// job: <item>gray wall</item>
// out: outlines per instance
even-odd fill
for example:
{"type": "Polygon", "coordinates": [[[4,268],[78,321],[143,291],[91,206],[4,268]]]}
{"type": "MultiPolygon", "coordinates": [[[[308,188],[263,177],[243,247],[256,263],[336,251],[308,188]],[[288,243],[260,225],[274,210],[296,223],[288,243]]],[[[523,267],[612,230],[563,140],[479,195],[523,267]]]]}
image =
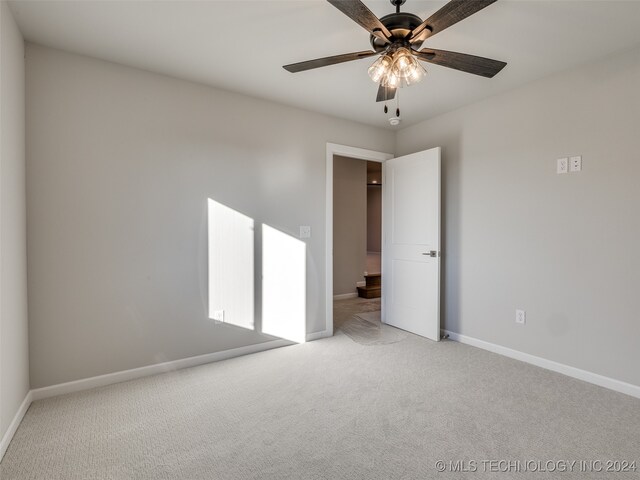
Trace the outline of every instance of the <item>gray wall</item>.
{"type": "Polygon", "coordinates": [[[381,252],[382,228],[381,222],[382,218],[382,187],[369,185],[367,188],[367,252],[381,252]]]}
{"type": "MultiPolygon", "coordinates": [[[[27,179],[31,379],[33,388],[263,342],[269,337],[234,325],[214,324],[207,316],[207,198],[214,200],[281,231],[297,237],[300,225],[312,226],[312,237],[307,242],[307,333],[325,330],[325,190],[326,142],[330,142],[384,151],[393,149],[395,133],[279,105],[148,72],[33,45],[27,45],[27,179]]],[[[256,235],[256,311],[260,314],[260,237],[256,235]]]]}
{"type": "Polygon", "coordinates": [[[637,249],[640,236],[640,91],[640,50],[636,49],[489,99],[398,132],[396,153],[402,155],[437,146],[443,146],[444,264],[444,327],[459,333],[635,384],[640,386],[640,316],[638,312],[638,292],[640,284],[640,256],[637,249]],[[583,172],[557,176],[555,159],[570,155],[583,155],[583,172]],[[527,324],[523,327],[514,323],[516,308],[527,310],[527,324]]]}
{"type": "MultiPolygon", "coordinates": [[[[332,142],[392,152],[395,133],[224,92],[212,88],[37,46],[27,47],[28,216],[31,372],[34,388],[264,341],[269,337],[237,327],[214,324],[207,319],[206,276],[206,200],[210,197],[255,219],[296,236],[299,225],[312,225],[313,236],[308,242],[307,285],[307,331],[324,329],[324,220],[325,142],[332,142]]],[[[444,328],[635,384],[640,384],[639,322],[634,300],[640,278],[640,261],[635,251],[640,225],[637,178],[640,173],[638,125],[640,118],[640,51],[636,50],[492,98],[397,132],[396,154],[404,154],[437,146],[443,146],[444,242],[444,328]],[[584,170],[580,174],[555,175],[556,157],[583,154],[584,170]],[[527,310],[527,326],[514,324],[515,308],[527,310]]],[[[5,128],[5,71],[15,80],[20,75],[17,31],[8,42],[3,14],[2,53],[2,252],[7,231],[18,254],[20,229],[4,229],[6,218],[21,224],[19,182],[8,181],[5,158],[13,158],[14,174],[20,179],[19,120],[15,136],[5,128]],[[17,208],[5,218],[5,194],[15,199],[17,208]],[[5,136],[11,137],[17,155],[5,157],[5,136]],[[18,69],[4,69],[6,58],[13,58],[18,69]]],[[[19,339],[26,334],[26,323],[20,320],[7,330],[2,303],[0,409],[6,410],[4,377],[17,380],[9,392],[20,400],[29,384],[20,367],[7,370],[5,356],[14,351],[26,369],[26,350],[13,341],[6,349],[8,330],[19,339]]],[[[15,307],[21,313],[20,267],[10,284],[19,290],[15,307]]],[[[256,285],[260,282],[258,237],[256,285]]],[[[2,294],[6,285],[3,254],[2,294]]],[[[255,309],[261,309],[258,288],[255,309]]]]}
{"type": "Polygon", "coordinates": [[[24,42],[6,3],[2,1],[0,5],[0,206],[0,439],[4,435],[29,390],[26,257],[25,153],[24,64],[24,42]]]}
{"type": "Polygon", "coordinates": [[[367,231],[367,161],[338,156],[334,156],[333,193],[333,204],[334,208],[333,227],[334,240],[333,244],[334,295],[356,293],[356,283],[364,280],[363,274],[366,269],[367,231]]]}

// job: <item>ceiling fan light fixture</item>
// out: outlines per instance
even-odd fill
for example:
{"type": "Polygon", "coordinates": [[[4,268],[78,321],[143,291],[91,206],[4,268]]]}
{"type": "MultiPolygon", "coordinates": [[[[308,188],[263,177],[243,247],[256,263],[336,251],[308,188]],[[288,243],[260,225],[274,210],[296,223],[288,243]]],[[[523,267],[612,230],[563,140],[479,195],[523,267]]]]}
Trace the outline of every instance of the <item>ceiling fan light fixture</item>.
{"type": "Polygon", "coordinates": [[[379,57],[368,69],[368,73],[372,80],[376,83],[380,82],[387,74],[391,67],[393,58],[386,54],[379,57]]]}
{"type": "Polygon", "coordinates": [[[397,88],[402,85],[401,84],[401,79],[396,74],[391,71],[389,71],[382,79],[380,84],[384,87],[393,88],[397,88]]]}
{"type": "Polygon", "coordinates": [[[360,0],[326,0],[369,33],[372,50],[354,52],[336,55],[285,65],[284,69],[292,73],[378,56],[374,63],[368,68],[368,74],[374,82],[379,84],[376,97],[376,102],[388,101],[397,98],[397,88],[412,85],[422,80],[427,72],[418,60],[454,69],[488,78],[492,78],[506,66],[505,62],[456,52],[426,48],[421,49],[424,41],[452,26],[496,2],[496,0],[451,0],[430,16],[424,20],[417,15],[400,11],[400,7],[407,0],[390,0],[396,12],[379,18],[360,0]]]}
{"type": "Polygon", "coordinates": [[[424,77],[427,73],[426,69],[418,62],[416,62],[414,67],[409,74],[405,79],[406,84],[409,85],[420,82],[424,77]]]}
{"type": "Polygon", "coordinates": [[[412,84],[417,83],[424,77],[426,71],[412,54],[410,50],[403,47],[398,48],[394,54],[394,60],[391,70],[394,75],[400,79],[400,83],[408,86],[412,84]]]}
{"type": "Polygon", "coordinates": [[[415,60],[408,49],[404,47],[401,47],[396,49],[393,55],[394,62],[392,68],[397,72],[398,76],[404,77],[406,72],[410,68],[412,64],[412,60],[416,61],[415,60]]]}
{"type": "Polygon", "coordinates": [[[397,88],[414,84],[419,82],[425,75],[426,71],[408,48],[401,47],[382,55],[368,68],[368,74],[374,82],[389,88],[397,88]]]}

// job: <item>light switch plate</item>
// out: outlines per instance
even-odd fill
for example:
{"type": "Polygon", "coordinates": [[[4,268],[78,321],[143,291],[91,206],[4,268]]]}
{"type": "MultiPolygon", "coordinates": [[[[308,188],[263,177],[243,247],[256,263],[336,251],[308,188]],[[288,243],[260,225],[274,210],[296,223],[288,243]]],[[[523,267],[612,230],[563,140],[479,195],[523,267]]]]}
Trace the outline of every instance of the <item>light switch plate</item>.
{"type": "Polygon", "coordinates": [[[569,159],[566,157],[561,158],[557,159],[557,173],[559,174],[563,174],[568,173],[568,169],[569,159]]]}
{"type": "Polygon", "coordinates": [[[309,226],[300,226],[300,229],[299,238],[310,238],[311,236],[311,227],[309,226]]]}
{"type": "Polygon", "coordinates": [[[572,172],[577,172],[581,171],[582,165],[582,160],[581,156],[571,156],[569,160],[569,170],[572,172]]]}

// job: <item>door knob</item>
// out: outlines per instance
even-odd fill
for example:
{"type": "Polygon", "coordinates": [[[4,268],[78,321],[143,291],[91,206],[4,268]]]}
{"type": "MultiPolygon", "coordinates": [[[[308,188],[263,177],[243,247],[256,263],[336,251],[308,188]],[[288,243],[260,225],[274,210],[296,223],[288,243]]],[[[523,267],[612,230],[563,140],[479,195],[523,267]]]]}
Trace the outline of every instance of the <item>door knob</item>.
{"type": "Polygon", "coordinates": [[[423,252],[422,255],[433,257],[437,257],[437,251],[433,250],[432,250],[428,252],[423,252]]]}

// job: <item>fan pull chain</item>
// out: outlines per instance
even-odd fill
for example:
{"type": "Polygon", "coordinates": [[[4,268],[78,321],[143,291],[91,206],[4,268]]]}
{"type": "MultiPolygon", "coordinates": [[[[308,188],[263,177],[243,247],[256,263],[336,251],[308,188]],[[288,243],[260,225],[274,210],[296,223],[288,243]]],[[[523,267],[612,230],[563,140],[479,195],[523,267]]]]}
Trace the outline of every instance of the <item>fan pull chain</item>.
{"type": "Polygon", "coordinates": [[[384,106],[384,113],[386,114],[388,112],[388,108],[386,104],[384,106]]]}
{"type": "Polygon", "coordinates": [[[400,118],[399,98],[400,95],[399,88],[398,91],[396,93],[396,117],[399,118],[400,118]]]}

